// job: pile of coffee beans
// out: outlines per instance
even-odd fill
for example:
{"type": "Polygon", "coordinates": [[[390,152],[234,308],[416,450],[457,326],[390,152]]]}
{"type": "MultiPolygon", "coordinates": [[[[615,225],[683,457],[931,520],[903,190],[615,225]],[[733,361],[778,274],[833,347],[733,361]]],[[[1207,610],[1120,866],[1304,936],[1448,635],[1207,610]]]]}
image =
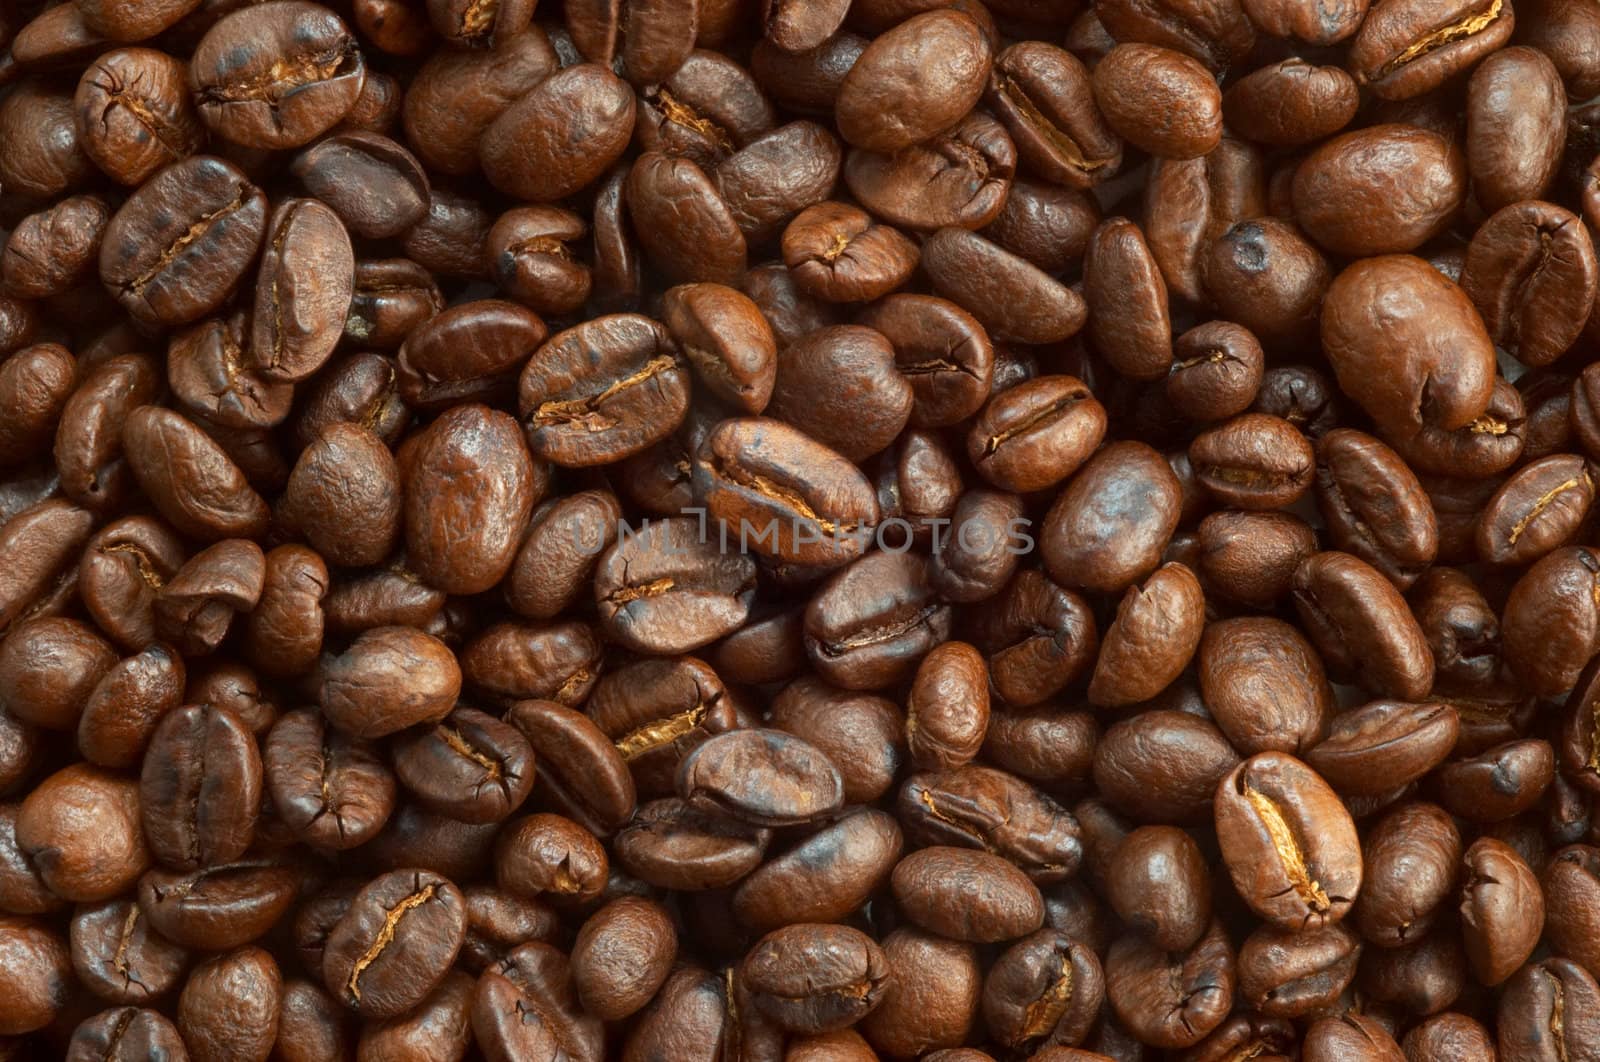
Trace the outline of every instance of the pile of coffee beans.
{"type": "Polygon", "coordinates": [[[1600,3],[1585,0],[491,0],[0,0],[0,1059],[117,1062],[869,1062],[1598,1062],[1600,1037],[1600,3]]]}

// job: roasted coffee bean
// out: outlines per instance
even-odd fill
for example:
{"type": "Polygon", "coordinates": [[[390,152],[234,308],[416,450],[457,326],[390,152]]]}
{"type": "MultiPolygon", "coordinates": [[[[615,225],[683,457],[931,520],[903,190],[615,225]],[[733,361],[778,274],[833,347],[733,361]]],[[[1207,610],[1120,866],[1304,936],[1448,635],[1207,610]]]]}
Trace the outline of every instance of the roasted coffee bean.
{"type": "Polygon", "coordinates": [[[734,283],[747,266],[747,240],[730,206],[711,177],[691,160],[674,158],[658,153],[648,153],[635,162],[629,172],[624,195],[631,222],[648,257],[657,268],[676,281],[734,283]]]}
{"type": "Polygon", "coordinates": [[[1083,327],[1088,314],[1082,296],[1023,259],[966,229],[949,227],[936,232],[923,243],[921,265],[938,293],[966,309],[997,338],[1027,343],[1052,343],[1072,337],[1083,327]]]}
{"type": "Polygon", "coordinates": [[[163,167],[197,152],[203,141],[203,127],[189,91],[186,65],[180,60],[153,48],[127,47],[107,52],[88,65],[81,76],[74,99],[82,150],[103,172],[122,185],[138,186],[163,167]]]}
{"type": "MultiPolygon", "coordinates": [[[[267,227],[267,199],[239,169],[223,159],[197,155],[164,168],[130,196],[105,228],[99,259],[99,277],[119,303],[140,322],[151,327],[168,327],[194,321],[217,309],[256,258],[267,227]]],[[[284,7],[313,7],[295,0],[279,0],[284,7]]]]}
{"type": "Polygon", "coordinates": [[[297,875],[293,868],[259,860],[248,860],[181,872],[152,869],[139,880],[139,911],[162,937],[191,949],[213,951],[234,948],[262,938],[285,914],[296,897],[297,875]]]}
{"type": "Polygon", "coordinates": [[[251,844],[262,797],[262,762],[253,736],[234,712],[206,705],[190,705],[166,714],[154,730],[141,769],[139,791],[145,838],[157,860],[174,869],[189,870],[237,859],[251,844]]]}
{"type": "Polygon", "coordinates": [[[498,583],[510,567],[533,506],[545,490],[546,474],[533,461],[511,416],[476,404],[454,407],[419,434],[401,479],[404,493],[403,525],[408,565],[424,580],[448,593],[477,593],[498,583]]]}
{"type": "Polygon", "coordinates": [[[1167,1048],[1192,1047],[1219,1025],[1233,1006],[1237,975],[1235,955],[1220,924],[1215,922],[1192,949],[1171,954],[1133,934],[1122,936],[1114,943],[1105,960],[1106,994],[1112,1011],[1143,1042],[1167,1048]]]}
{"type": "Polygon", "coordinates": [[[807,606],[804,624],[805,652],[822,679],[849,689],[881,689],[909,674],[919,660],[950,635],[951,607],[941,602],[928,582],[928,563],[921,555],[879,551],[860,558],[828,579],[807,606]]]}
{"type": "Polygon", "coordinates": [[[129,414],[122,432],[123,451],[141,487],[164,517],[183,533],[199,539],[253,538],[265,531],[269,516],[266,504],[228,454],[194,422],[174,412],[154,406],[141,406],[129,414]]]}
{"type": "Polygon", "coordinates": [[[733,912],[740,922],[759,932],[799,922],[827,922],[845,919],[884,885],[902,852],[902,832],[891,816],[871,808],[846,814],[769,861],[741,881],[732,899],[733,912]]]}
{"type": "Polygon", "coordinates": [[[741,963],[737,974],[759,1010],[780,1028],[796,1033],[816,1033],[849,1026],[872,1011],[881,1001],[890,976],[884,953],[873,940],[852,927],[802,923],[774,931],[756,943],[741,963]]]}
{"type": "MultiPolygon", "coordinates": [[[[949,1052],[938,1050],[966,1039],[977,1019],[983,985],[977,950],[972,944],[949,940],[906,925],[886,935],[881,946],[891,974],[879,1005],[859,1026],[872,1046],[861,1048],[909,1057],[932,1049],[925,1057],[936,1057],[949,1052]]],[[[837,1052],[820,1058],[839,1058],[837,1052]]]]}
{"type": "Polygon", "coordinates": [[[1471,240],[1460,285],[1477,307],[1496,344],[1527,364],[1540,367],[1560,357],[1577,340],[1585,320],[1586,295],[1600,282],[1592,240],[1574,214],[1548,203],[1527,202],[1508,205],[1486,221],[1471,240]]]}
{"type": "Polygon", "coordinates": [[[548,893],[556,902],[585,903],[598,897],[605,886],[608,867],[606,851],[595,837],[576,823],[559,815],[540,813],[515,820],[500,834],[495,850],[495,876],[500,887],[523,898],[536,899],[548,893]]]}
{"type": "Polygon", "coordinates": [[[1295,219],[1310,237],[1332,252],[1349,255],[1382,255],[1413,250],[1443,230],[1466,195],[1466,166],[1461,151],[1440,135],[1413,125],[1388,124],[1347,132],[1323,143],[1298,166],[1294,178],[1295,219]],[[1398,179],[1411,193],[1403,202],[1388,193],[1398,179]]]}
{"type": "Polygon", "coordinates": [[[216,23],[195,48],[190,75],[201,117],[212,131],[236,143],[253,148],[291,148],[306,144],[337,123],[354,105],[366,77],[366,66],[356,40],[334,12],[303,0],[274,0],[271,6],[234,12],[216,23]]]}
{"type": "Polygon", "coordinates": [[[505,819],[516,810],[532,790],[535,771],[534,750],[517,728],[475,709],[459,707],[431,729],[411,731],[394,746],[394,762],[397,779],[432,810],[462,822],[493,822],[505,819]]]}
{"type": "Polygon", "coordinates": [[[375,879],[359,892],[328,935],[323,971],[330,993],[366,1017],[384,1018],[398,1016],[422,1000],[447,972],[461,944],[465,928],[464,900],[456,886],[430,873],[397,871],[375,879]]]}
{"type": "Polygon", "coordinates": [[[1537,878],[1516,851],[1497,839],[1482,837],[1468,848],[1462,863],[1462,897],[1460,909],[1464,942],[1473,972],[1482,984],[1493,986],[1505,981],[1522,965],[1537,944],[1546,909],[1537,878]]]}
{"type": "Polygon", "coordinates": [[[1202,64],[1184,54],[1154,44],[1132,43],[1117,45],[1093,70],[1094,99],[1110,128],[1130,143],[1160,158],[1189,159],[1205,155],[1219,144],[1222,132],[1222,95],[1214,79],[1202,64]]]}
{"type": "Polygon", "coordinates": [[[440,408],[477,398],[492,400],[503,398],[511,388],[513,374],[547,335],[546,325],[536,314],[515,304],[498,300],[480,300],[439,312],[418,324],[401,346],[396,367],[399,396],[412,406],[424,409],[440,408]]]}
{"type": "Polygon", "coordinates": [[[1409,0],[1389,7],[1363,22],[1350,47],[1349,64],[1359,83],[1370,86],[1382,99],[1407,99],[1429,91],[1507,42],[1514,27],[1514,14],[1504,4],[1468,2],[1439,3],[1435,0],[1409,0]]]}
{"type": "Polygon", "coordinates": [[[598,318],[558,334],[536,351],[522,372],[518,405],[534,455],[557,464],[580,467],[611,462],[636,453],[667,436],[681,421],[688,407],[689,386],[676,345],[664,326],[637,315],[621,314],[598,318]]]}
{"type": "Polygon", "coordinates": [[[846,158],[842,175],[850,191],[869,211],[891,224],[922,231],[931,231],[951,224],[976,229],[993,222],[1004,206],[1016,163],[1016,148],[1000,122],[981,111],[975,111],[952,128],[922,144],[891,153],[852,149],[846,158]]]}
{"type": "Polygon", "coordinates": [[[992,58],[990,46],[975,21],[961,12],[940,10],[916,15],[875,39],[859,57],[841,83],[834,108],[841,135],[853,145],[873,151],[892,152],[915,145],[950,127],[973,107],[987,86],[992,58]]]}
{"type": "Polygon", "coordinates": [[[884,334],[855,324],[820,329],[788,346],[780,360],[768,413],[789,423],[848,459],[859,461],[888,447],[908,423],[914,403],[914,389],[897,364],[895,350],[884,334]]]}
{"type": "Polygon", "coordinates": [[[684,758],[678,770],[677,787],[681,797],[756,825],[781,826],[813,821],[837,809],[842,802],[842,781],[836,768],[820,752],[799,738],[777,730],[741,729],[718,735],[698,746],[684,758]]]}
{"type": "Polygon", "coordinates": [[[913,841],[980,849],[1000,854],[1038,881],[1051,882],[1071,875],[1083,859],[1078,826],[1071,815],[1047,796],[1006,772],[976,765],[951,770],[914,775],[901,787],[898,810],[913,841]]]}
{"type": "Polygon", "coordinates": [[[1043,903],[1037,887],[1013,865],[995,855],[970,849],[936,846],[914,852],[902,859],[893,872],[891,885],[897,904],[908,919],[925,929],[956,940],[991,942],[1015,939],[1037,930],[1043,921],[1043,903]]]}
{"type": "Polygon", "coordinates": [[[1358,838],[1348,810],[1323,780],[1305,764],[1281,752],[1263,752],[1238,765],[1217,787],[1215,818],[1223,858],[1240,896],[1261,917],[1284,929],[1300,929],[1336,923],[1345,916],[1360,890],[1363,868],[1358,838]]]}
{"type": "Polygon", "coordinates": [[[636,815],[616,836],[614,844],[618,861],[627,871],[659,887],[689,890],[721,888],[737,882],[760,864],[770,839],[770,831],[691,804],[671,796],[642,805],[636,815]]]}
{"type": "Polygon", "coordinates": [[[1184,564],[1174,562],[1163,565],[1140,585],[1129,588],[1124,594],[1111,625],[1106,629],[1087,693],[1091,704],[1114,707],[1141,702],[1159,694],[1186,669],[1201,641],[1205,612],[1203,591],[1197,578],[1184,564]]]}
{"type": "Polygon", "coordinates": [[[1459,733],[1459,715],[1451,705],[1438,703],[1414,704],[1391,701],[1375,701],[1334,717],[1325,738],[1303,752],[1307,762],[1338,790],[1347,794],[1376,795],[1417,780],[1444,761],[1456,744],[1459,733]]]}
{"type": "Polygon", "coordinates": [[[1335,675],[1350,675],[1375,694],[1413,701],[1424,700],[1433,684],[1434,664],[1427,643],[1403,597],[1373,567],[1350,555],[1328,550],[1305,560],[1295,572],[1294,601],[1303,625],[1335,675]]]}
{"type": "Polygon", "coordinates": [[[1241,617],[1208,623],[1199,644],[1198,671],[1200,690],[1212,718],[1235,748],[1248,755],[1271,750],[1302,756],[1321,741],[1333,716],[1334,698],[1321,661],[1310,643],[1292,625],[1267,617],[1241,617]]]}
{"type": "Polygon", "coordinates": [[[967,443],[968,456],[983,475],[999,488],[1021,492],[1042,489],[1063,481],[1094,453],[1105,433],[1107,416],[1104,408],[1081,381],[1071,376],[1045,376],[1002,392],[989,401],[974,421],[967,443]]]}
{"type": "Polygon", "coordinates": [[[1025,1049],[1036,1044],[1071,1044],[1083,1041],[1104,996],[1104,980],[1099,961],[1091,950],[1058,930],[1043,929],[1012,946],[996,962],[985,979],[982,1000],[985,1023],[999,1041],[1015,1048],[1025,1049]]]}
{"type": "Polygon", "coordinates": [[[363,632],[344,653],[326,660],[320,669],[317,698],[323,712],[333,724],[359,738],[381,737],[420,723],[437,721],[449,713],[461,688],[461,668],[446,645],[431,635],[405,627],[380,627],[363,632]]]}
{"type": "Polygon", "coordinates": [[[1197,478],[1225,507],[1245,509],[1275,509],[1289,506],[1309,489],[1316,469],[1311,444],[1288,421],[1258,413],[1245,413],[1199,435],[1190,445],[1188,455],[1197,478]]]}
{"type": "Polygon", "coordinates": [[[1118,441],[1098,451],[1058,496],[1041,527],[1041,547],[1048,572],[1063,584],[1103,592],[1120,591],[1154,571],[1178,521],[1181,487],[1161,454],[1143,443],[1118,441]]]}
{"type": "Polygon", "coordinates": [[[249,351],[254,365],[270,380],[297,381],[310,376],[323,366],[341,337],[351,305],[354,279],[354,256],[348,236],[336,213],[316,200],[289,199],[282,202],[268,221],[261,267],[258,275],[249,351]]]}

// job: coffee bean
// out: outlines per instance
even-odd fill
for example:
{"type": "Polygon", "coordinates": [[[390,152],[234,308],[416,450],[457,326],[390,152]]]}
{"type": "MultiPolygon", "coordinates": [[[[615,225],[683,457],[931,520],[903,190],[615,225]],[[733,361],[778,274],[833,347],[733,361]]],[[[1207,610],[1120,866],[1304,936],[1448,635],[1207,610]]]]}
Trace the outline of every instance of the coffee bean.
{"type": "Polygon", "coordinates": [[[452,883],[431,873],[396,871],[375,879],[357,893],[344,915],[335,923],[327,941],[322,971],[329,990],[342,1002],[367,1017],[388,1018],[404,1013],[420,1002],[447,973],[465,933],[464,898],[452,883]]]}

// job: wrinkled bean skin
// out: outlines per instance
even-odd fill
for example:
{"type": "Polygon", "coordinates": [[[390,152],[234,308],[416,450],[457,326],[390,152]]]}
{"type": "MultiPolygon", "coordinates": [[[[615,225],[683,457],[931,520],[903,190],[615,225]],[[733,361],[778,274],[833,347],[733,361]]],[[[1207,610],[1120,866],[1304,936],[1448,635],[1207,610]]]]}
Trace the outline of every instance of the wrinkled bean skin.
{"type": "Polygon", "coordinates": [[[1413,250],[1441,231],[1465,196],[1466,168],[1462,154],[1440,135],[1410,125],[1384,125],[1339,135],[1318,148],[1296,170],[1293,190],[1297,219],[1312,238],[1332,252],[1353,255],[1381,255],[1413,250]]]}

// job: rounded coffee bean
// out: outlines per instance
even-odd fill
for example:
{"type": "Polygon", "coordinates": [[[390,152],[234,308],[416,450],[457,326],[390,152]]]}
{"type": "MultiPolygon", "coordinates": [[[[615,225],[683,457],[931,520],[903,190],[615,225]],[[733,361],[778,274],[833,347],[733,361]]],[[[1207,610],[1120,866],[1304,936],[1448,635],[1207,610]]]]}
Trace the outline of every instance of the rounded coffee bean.
{"type": "Polygon", "coordinates": [[[1189,56],[1154,44],[1130,43],[1117,45],[1093,70],[1094,99],[1112,130],[1132,144],[1160,158],[1187,159],[1204,156],[1219,143],[1222,133],[1222,94],[1209,70],[1189,56]]]}
{"type": "Polygon", "coordinates": [[[677,787],[681,797],[756,825],[781,826],[809,822],[836,810],[842,804],[842,781],[836,768],[825,756],[804,741],[779,730],[741,729],[718,735],[698,746],[684,759],[678,770],[677,787]]]}
{"type": "Polygon", "coordinates": [[[995,855],[970,849],[938,846],[919,850],[904,857],[892,872],[891,887],[897,904],[906,917],[923,928],[953,939],[982,943],[1015,939],[1037,930],[1043,922],[1043,902],[1037,887],[1017,867],[995,855]]]}
{"type": "MultiPolygon", "coordinates": [[[[129,313],[149,327],[168,327],[193,321],[217,309],[257,256],[266,228],[267,198],[236,167],[219,158],[197,156],[164,168],[134,193],[108,223],[100,251],[99,278],[129,313]]],[[[296,6],[299,0],[279,0],[285,5],[296,6]]]]}
{"type": "Polygon", "coordinates": [[[255,148],[291,148],[306,144],[337,123],[354,106],[366,77],[366,67],[356,39],[333,11],[303,0],[275,0],[268,4],[231,13],[216,23],[195,48],[190,75],[201,117],[214,132],[238,144],[255,148]]]}
{"type": "Polygon", "coordinates": [[[574,985],[585,1010],[605,1021],[624,1019],[641,1009],[653,997],[670,972],[677,949],[676,929],[666,910],[655,901],[633,897],[621,897],[596,911],[584,924],[573,945],[572,960],[574,985]]]}
{"type": "Polygon", "coordinates": [[[345,1005],[370,1018],[390,1018],[406,1012],[426,997],[450,969],[465,935],[465,900],[454,884],[436,874],[420,871],[395,871],[373,880],[356,894],[345,914],[335,923],[327,940],[322,972],[330,992],[345,1005]]]}
{"type": "Polygon", "coordinates": [[[890,977],[884,953],[870,937],[848,926],[802,923],[774,931],[757,942],[740,964],[737,975],[759,1011],[780,1028],[797,1033],[823,1032],[848,1027],[872,1011],[881,1001],[890,977]]]}
{"type": "Polygon", "coordinates": [[[447,645],[432,636],[408,627],[381,627],[363,632],[346,651],[325,661],[321,668],[317,699],[326,717],[337,726],[358,737],[375,738],[397,732],[409,726],[441,719],[453,708],[461,687],[461,669],[447,645]]]}
{"type": "Polygon", "coordinates": [[[1300,761],[1280,752],[1263,752],[1238,765],[1217,787],[1215,814],[1217,834],[1224,861],[1240,895],[1256,914],[1285,929],[1299,929],[1335,923],[1344,917],[1359,892],[1362,880],[1362,858],[1355,827],[1346,807],[1322,779],[1300,761]]]}

